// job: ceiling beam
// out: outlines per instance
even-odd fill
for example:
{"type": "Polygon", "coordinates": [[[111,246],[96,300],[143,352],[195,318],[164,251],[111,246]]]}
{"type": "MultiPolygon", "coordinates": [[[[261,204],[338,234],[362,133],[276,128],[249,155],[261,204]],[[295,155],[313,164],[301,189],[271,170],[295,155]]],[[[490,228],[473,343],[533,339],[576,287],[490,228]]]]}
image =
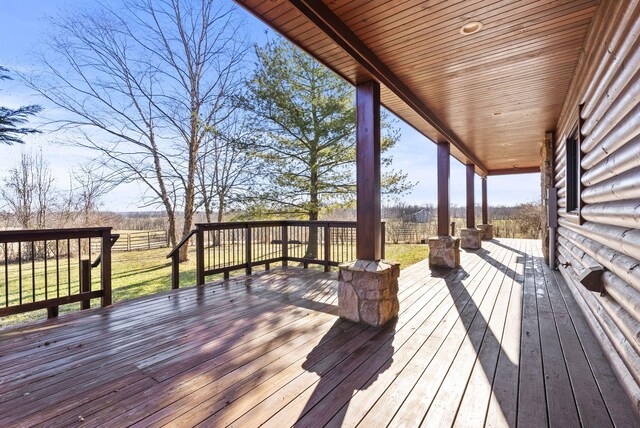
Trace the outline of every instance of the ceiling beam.
{"type": "Polygon", "coordinates": [[[431,125],[441,136],[452,144],[467,158],[467,162],[473,163],[479,171],[480,175],[486,175],[488,171],[484,165],[452,130],[431,110],[355,35],[347,25],[343,22],[320,0],[288,0],[292,5],[326,34],[332,40],[343,49],[360,64],[377,80],[394,93],[431,125]]]}
{"type": "Polygon", "coordinates": [[[499,169],[489,170],[486,174],[490,176],[503,175],[526,174],[527,173],[540,173],[540,166],[535,167],[528,167],[520,168],[516,167],[503,169],[499,169]]]}

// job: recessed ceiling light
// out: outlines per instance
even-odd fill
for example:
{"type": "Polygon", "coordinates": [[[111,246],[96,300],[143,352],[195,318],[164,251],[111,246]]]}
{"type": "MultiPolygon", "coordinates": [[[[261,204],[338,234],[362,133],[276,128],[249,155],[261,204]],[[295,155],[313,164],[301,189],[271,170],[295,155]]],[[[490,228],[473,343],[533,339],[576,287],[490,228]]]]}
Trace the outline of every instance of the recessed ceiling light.
{"type": "Polygon", "coordinates": [[[472,34],[477,32],[481,29],[483,25],[481,22],[477,21],[473,21],[466,24],[461,27],[459,31],[461,34],[466,35],[472,34]]]}
{"type": "Polygon", "coordinates": [[[494,111],[492,114],[492,116],[498,116],[503,114],[503,112],[501,111],[494,111]]]}

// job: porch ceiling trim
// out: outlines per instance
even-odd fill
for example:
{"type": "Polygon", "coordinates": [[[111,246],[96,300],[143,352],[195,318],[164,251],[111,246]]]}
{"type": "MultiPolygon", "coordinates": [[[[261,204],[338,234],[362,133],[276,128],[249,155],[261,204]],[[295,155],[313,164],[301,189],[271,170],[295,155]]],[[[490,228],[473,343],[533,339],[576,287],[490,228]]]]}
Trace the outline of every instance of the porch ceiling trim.
{"type": "Polygon", "coordinates": [[[505,175],[516,174],[539,173],[541,168],[538,166],[536,167],[521,167],[523,168],[516,167],[504,169],[496,169],[487,171],[487,176],[505,175]]]}
{"type": "MultiPolygon", "coordinates": [[[[289,0],[289,3],[314,24],[339,46],[377,80],[384,85],[409,106],[434,128],[441,136],[455,146],[467,160],[476,166],[476,172],[483,176],[487,175],[488,171],[485,165],[479,160],[456,134],[404,84],[352,31],[321,1],[299,0],[289,0]]],[[[367,80],[368,76],[361,76],[360,80],[367,80]]],[[[246,7],[241,0],[240,4],[246,7]]],[[[313,52],[309,52],[314,58],[313,52]]]]}

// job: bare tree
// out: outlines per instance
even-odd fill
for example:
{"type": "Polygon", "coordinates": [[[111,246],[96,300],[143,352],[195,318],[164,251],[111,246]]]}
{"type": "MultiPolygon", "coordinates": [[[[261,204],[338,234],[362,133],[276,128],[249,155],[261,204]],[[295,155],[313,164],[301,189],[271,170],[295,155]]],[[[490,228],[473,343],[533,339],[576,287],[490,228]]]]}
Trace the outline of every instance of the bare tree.
{"type": "Polygon", "coordinates": [[[198,160],[197,177],[199,193],[206,217],[207,222],[213,222],[213,211],[217,211],[216,221],[221,222],[225,211],[233,204],[244,200],[255,179],[256,167],[256,158],[251,155],[251,149],[254,145],[252,131],[238,112],[216,130],[212,130],[203,141],[202,153],[198,160]]]}
{"type": "Polygon", "coordinates": [[[94,215],[98,213],[102,197],[113,189],[113,180],[102,171],[98,170],[89,164],[81,166],[79,171],[72,172],[72,186],[69,193],[70,197],[70,209],[77,214],[81,215],[81,222],[84,227],[95,225],[95,220],[94,215]]]}
{"type": "Polygon", "coordinates": [[[10,169],[0,193],[7,209],[13,214],[19,226],[25,229],[39,228],[45,228],[47,224],[47,216],[55,204],[55,192],[53,187],[54,179],[48,164],[44,159],[41,151],[33,153],[23,153],[18,166],[10,169]]]}
{"type": "MultiPolygon", "coordinates": [[[[49,56],[44,58],[47,73],[27,79],[31,86],[52,103],[71,114],[67,118],[56,121],[63,130],[76,132],[76,143],[96,151],[98,160],[124,181],[137,181],[147,186],[143,206],[162,206],[167,213],[170,238],[174,244],[191,229],[195,210],[196,174],[203,139],[233,112],[235,95],[240,86],[246,45],[238,33],[240,26],[233,8],[211,0],[135,0],[121,3],[117,6],[103,7],[96,13],[85,13],[54,21],[57,31],[52,40],[49,56]],[[181,212],[183,216],[183,233],[177,231],[177,217],[181,212]]],[[[181,260],[186,260],[187,250],[186,245],[181,253],[181,260]]]]}

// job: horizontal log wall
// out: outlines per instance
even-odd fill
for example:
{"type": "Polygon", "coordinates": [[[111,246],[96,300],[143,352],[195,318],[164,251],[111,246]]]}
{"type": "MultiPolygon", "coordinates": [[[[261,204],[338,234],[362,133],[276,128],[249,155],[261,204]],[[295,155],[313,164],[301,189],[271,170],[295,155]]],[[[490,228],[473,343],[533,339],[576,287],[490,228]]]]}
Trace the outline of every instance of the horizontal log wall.
{"type": "Polygon", "coordinates": [[[555,186],[558,190],[559,224],[557,243],[560,269],[610,359],[615,371],[638,411],[640,407],[640,7],[636,1],[603,0],[597,11],[557,126],[554,169],[555,186]],[[581,118],[582,184],[582,204],[581,217],[566,211],[566,141],[581,118]],[[605,269],[602,278],[603,293],[589,292],[578,280],[580,273],[596,265],[605,269]]]}

